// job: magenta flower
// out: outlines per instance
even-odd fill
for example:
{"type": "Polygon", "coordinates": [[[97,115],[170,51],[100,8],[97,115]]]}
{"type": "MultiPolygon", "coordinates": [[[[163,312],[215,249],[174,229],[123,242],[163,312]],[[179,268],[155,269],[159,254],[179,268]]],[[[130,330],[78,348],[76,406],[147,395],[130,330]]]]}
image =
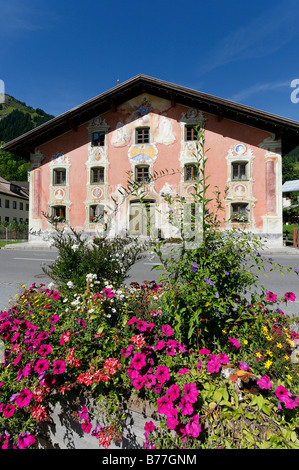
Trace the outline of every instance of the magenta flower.
{"type": "Polygon", "coordinates": [[[66,365],[65,361],[61,360],[55,360],[53,363],[53,373],[56,374],[62,374],[66,369],[66,365]]]}
{"type": "Polygon", "coordinates": [[[154,375],[152,374],[147,374],[145,377],[145,387],[149,388],[150,390],[155,384],[156,386],[156,379],[154,375]]]}
{"type": "Polygon", "coordinates": [[[193,403],[197,401],[197,397],[199,394],[195,384],[193,383],[186,384],[185,383],[183,387],[185,394],[184,396],[186,400],[187,400],[191,403],[193,403]]]}
{"type": "Polygon", "coordinates": [[[198,415],[194,415],[187,424],[185,428],[186,433],[188,436],[197,438],[198,437],[200,432],[201,432],[201,427],[198,421],[199,421],[199,417],[198,415]]]}
{"type": "Polygon", "coordinates": [[[38,359],[35,365],[34,370],[35,370],[40,374],[45,371],[48,370],[49,366],[49,364],[47,360],[45,359],[38,359]]]}
{"type": "Polygon", "coordinates": [[[275,393],[277,397],[280,401],[284,401],[288,399],[288,390],[284,387],[281,385],[276,388],[275,393]]]}
{"type": "Polygon", "coordinates": [[[59,320],[60,319],[58,315],[55,314],[53,315],[49,318],[50,323],[57,323],[59,320]]]}
{"type": "Polygon", "coordinates": [[[18,447],[19,449],[23,449],[35,443],[36,439],[34,435],[29,433],[30,432],[23,432],[25,433],[21,433],[18,437],[18,447]]]}
{"type": "Polygon", "coordinates": [[[190,371],[189,370],[188,368],[183,368],[178,371],[178,375],[181,376],[186,374],[190,371]]]}
{"type": "Polygon", "coordinates": [[[275,302],[277,298],[277,297],[278,296],[273,293],[269,291],[265,294],[267,294],[267,297],[268,301],[272,301],[275,302]]]}
{"type": "Polygon", "coordinates": [[[122,348],[121,353],[122,356],[127,358],[128,357],[131,355],[133,349],[133,345],[131,344],[125,349],[126,348],[122,348]]]}
{"type": "Polygon", "coordinates": [[[296,297],[294,293],[290,292],[288,292],[284,294],[284,295],[286,299],[286,300],[295,301],[296,297]]]}
{"type": "Polygon", "coordinates": [[[58,300],[60,297],[60,293],[58,292],[54,292],[51,297],[55,300],[58,300]]]}
{"type": "Polygon", "coordinates": [[[204,349],[199,350],[199,354],[202,355],[208,355],[212,352],[206,348],[202,348],[204,349]]]}
{"type": "Polygon", "coordinates": [[[162,414],[166,414],[168,410],[168,409],[172,407],[172,403],[169,397],[165,395],[158,399],[157,398],[158,412],[162,414]]]}
{"type": "Polygon", "coordinates": [[[87,407],[84,404],[78,412],[78,416],[79,415],[81,419],[87,421],[89,419],[89,415],[87,407]]]}
{"type": "Polygon", "coordinates": [[[146,321],[138,320],[137,321],[136,327],[139,331],[143,332],[147,330],[147,323],[146,321]]]}
{"type": "Polygon", "coordinates": [[[249,369],[249,365],[248,363],[243,361],[242,363],[242,361],[240,362],[239,363],[239,367],[241,370],[248,371],[249,369]]]}
{"type": "Polygon", "coordinates": [[[173,333],[173,329],[168,325],[162,325],[162,333],[167,336],[171,336],[173,333]]]}
{"type": "Polygon", "coordinates": [[[86,326],[86,322],[84,320],[80,319],[78,319],[78,323],[80,327],[85,328],[86,326]]]}
{"type": "Polygon", "coordinates": [[[179,396],[180,392],[180,387],[177,385],[173,384],[166,392],[166,393],[169,397],[171,401],[175,401],[179,396]]]}
{"type": "Polygon", "coordinates": [[[191,403],[185,398],[187,397],[184,397],[180,400],[179,405],[179,406],[182,411],[182,415],[191,415],[193,412],[193,407],[191,403]]]}
{"type": "Polygon", "coordinates": [[[158,366],[156,372],[156,377],[158,381],[162,384],[163,384],[168,380],[170,379],[170,375],[169,370],[167,366],[158,366]]]}
{"type": "Polygon", "coordinates": [[[169,408],[166,413],[167,419],[167,426],[170,428],[168,429],[174,430],[179,423],[178,418],[178,413],[176,408],[170,407],[169,408]]]}
{"type": "Polygon", "coordinates": [[[24,407],[25,407],[29,404],[32,397],[32,395],[31,391],[25,388],[17,395],[17,396],[15,400],[16,404],[19,408],[24,407]]]}
{"type": "Polygon", "coordinates": [[[219,353],[218,358],[219,358],[219,362],[224,365],[229,363],[229,359],[227,355],[224,353],[219,353]]]}
{"type": "Polygon", "coordinates": [[[229,340],[228,340],[231,345],[234,349],[236,349],[240,348],[241,345],[237,339],[229,337],[229,340]]]}
{"type": "Polygon", "coordinates": [[[202,363],[199,359],[199,361],[196,366],[200,374],[201,372],[202,363]]]}
{"type": "Polygon", "coordinates": [[[131,361],[131,365],[134,369],[139,370],[146,365],[146,356],[142,353],[135,353],[131,361]]]}
{"type": "Polygon", "coordinates": [[[137,322],[137,318],[135,316],[131,318],[127,323],[128,325],[132,325],[136,320],[137,322]]]}
{"type": "Polygon", "coordinates": [[[85,421],[82,423],[81,424],[83,432],[88,434],[91,431],[92,425],[89,421],[85,421]]]}
{"type": "Polygon", "coordinates": [[[3,414],[5,418],[9,418],[9,417],[13,416],[15,410],[15,406],[13,405],[8,404],[8,406],[7,404],[3,410],[3,414]]]}
{"type": "Polygon", "coordinates": [[[207,371],[210,373],[215,373],[219,372],[221,365],[219,358],[215,355],[211,354],[210,355],[208,358],[208,366],[207,371]]]}
{"type": "Polygon", "coordinates": [[[156,427],[152,421],[148,421],[150,422],[146,422],[144,427],[145,433],[144,433],[145,435],[149,433],[150,432],[154,431],[156,428],[156,427]]]}
{"type": "Polygon", "coordinates": [[[165,346],[165,342],[164,340],[160,340],[154,347],[154,349],[158,350],[162,350],[165,346]]]}
{"type": "Polygon", "coordinates": [[[257,381],[258,386],[263,389],[270,389],[271,387],[270,377],[268,375],[264,375],[261,379],[257,381]]]}
{"type": "Polygon", "coordinates": [[[135,389],[139,390],[144,386],[145,382],[145,378],[143,376],[139,375],[134,379],[133,379],[132,383],[135,389]]]}
{"type": "Polygon", "coordinates": [[[45,356],[51,353],[52,349],[52,346],[49,344],[44,344],[39,348],[38,352],[40,355],[45,356]]]}

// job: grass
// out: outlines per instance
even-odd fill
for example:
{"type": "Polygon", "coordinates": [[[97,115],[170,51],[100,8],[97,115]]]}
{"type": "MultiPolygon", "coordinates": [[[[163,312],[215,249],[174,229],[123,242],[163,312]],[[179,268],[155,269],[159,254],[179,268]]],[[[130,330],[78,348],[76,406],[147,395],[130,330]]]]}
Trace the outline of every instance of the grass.
{"type": "Polygon", "coordinates": [[[12,244],[21,243],[25,242],[23,240],[15,241],[10,241],[6,242],[6,240],[0,240],[0,247],[3,247],[7,245],[8,244],[12,244]]]}

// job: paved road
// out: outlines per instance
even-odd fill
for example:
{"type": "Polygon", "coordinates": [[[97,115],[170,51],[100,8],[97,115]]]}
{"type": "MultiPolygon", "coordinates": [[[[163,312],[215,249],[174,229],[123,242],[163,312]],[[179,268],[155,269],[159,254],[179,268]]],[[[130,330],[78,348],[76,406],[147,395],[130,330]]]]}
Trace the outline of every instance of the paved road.
{"type": "MultiPolygon", "coordinates": [[[[28,287],[34,282],[47,284],[52,281],[43,273],[42,266],[51,264],[57,258],[57,251],[53,249],[15,249],[0,249],[0,310],[6,308],[9,304],[9,300],[14,298],[15,295],[22,290],[21,286],[24,284],[28,287]]],[[[296,301],[280,306],[286,313],[299,315],[299,278],[294,272],[283,277],[278,270],[273,273],[268,273],[268,277],[263,276],[263,274],[259,274],[259,285],[264,284],[267,289],[280,296],[289,291],[295,292],[296,297],[296,301]]],[[[129,272],[129,278],[125,279],[127,284],[134,281],[139,282],[146,280],[153,280],[158,281],[161,271],[156,270],[152,271],[152,267],[157,261],[157,257],[148,256],[137,262],[129,272]]],[[[299,251],[285,250],[281,250],[276,253],[271,252],[266,256],[272,258],[278,263],[285,267],[299,265],[299,251]]]]}

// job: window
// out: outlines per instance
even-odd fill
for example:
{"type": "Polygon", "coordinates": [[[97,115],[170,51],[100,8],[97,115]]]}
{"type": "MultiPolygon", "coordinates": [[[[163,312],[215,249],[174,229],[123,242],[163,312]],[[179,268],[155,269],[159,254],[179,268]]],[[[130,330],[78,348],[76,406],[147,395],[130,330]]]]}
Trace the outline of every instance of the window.
{"type": "Polygon", "coordinates": [[[185,172],[184,177],[185,181],[192,181],[196,179],[197,177],[197,169],[196,165],[192,164],[188,164],[186,165],[185,166],[185,172]]]}
{"type": "Polygon", "coordinates": [[[9,200],[5,199],[5,208],[9,208],[10,207],[9,200]]]}
{"type": "Polygon", "coordinates": [[[103,167],[94,167],[96,168],[91,168],[91,184],[102,183],[104,183],[105,180],[104,179],[105,174],[104,169],[103,167]]]}
{"type": "Polygon", "coordinates": [[[244,203],[236,203],[232,204],[232,222],[248,222],[249,217],[249,213],[248,204],[244,203]]]}
{"type": "Polygon", "coordinates": [[[26,203],[26,211],[29,211],[29,205],[30,204],[26,203]]]}
{"type": "Polygon", "coordinates": [[[53,172],[53,184],[56,185],[65,185],[66,183],[66,169],[55,169],[53,172]]]}
{"type": "Polygon", "coordinates": [[[135,178],[137,182],[148,182],[150,178],[149,177],[149,166],[145,165],[146,166],[137,166],[135,169],[135,178]]]}
{"type": "Polygon", "coordinates": [[[20,210],[23,210],[23,202],[20,202],[20,210]]]}
{"type": "Polygon", "coordinates": [[[65,206],[53,206],[52,209],[52,216],[55,217],[64,218],[65,220],[66,214],[66,210],[65,206]]]}
{"type": "Polygon", "coordinates": [[[143,128],[137,128],[136,131],[136,143],[139,144],[149,143],[150,141],[150,129],[147,127],[143,128]]]}
{"type": "Polygon", "coordinates": [[[103,223],[104,221],[104,206],[102,205],[91,205],[89,209],[89,216],[90,222],[97,223],[103,223]]]}
{"type": "Polygon", "coordinates": [[[0,208],[2,204],[1,201],[2,201],[0,197],[0,208]]]}
{"type": "Polygon", "coordinates": [[[105,144],[105,132],[103,131],[97,131],[99,132],[94,132],[92,135],[92,145],[95,146],[104,146],[105,144]]]}
{"type": "Polygon", "coordinates": [[[17,202],[15,201],[13,201],[13,209],[17,209],[17,202]]]}
{"type": "Polygon", "coordinates": [[[246,169],[247,165],[246,163],[241,163],[237,162],[232,164],[232,179],[235,180],[246,180],[247,178],[247,173],[246,169]]]}
{"type": "Polygon", "coordinates": [[[193,141],[197,140],[197,135],[198,133],[196,129],[196,126],[191,126],[187,125],[185,129],[186,129],[186,140],[189,141],[193,141]]]}

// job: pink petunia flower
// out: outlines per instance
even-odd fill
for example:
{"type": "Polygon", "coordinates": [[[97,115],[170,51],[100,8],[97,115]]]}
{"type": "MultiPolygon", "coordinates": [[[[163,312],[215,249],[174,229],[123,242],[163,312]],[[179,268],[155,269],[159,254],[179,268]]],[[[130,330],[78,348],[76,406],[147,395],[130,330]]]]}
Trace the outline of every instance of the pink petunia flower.
{"type": "Polygon", "coordinates": [[[185,393],[184,397],[191,403],[193,403],[197,401],[197,397],[199,394],[195,384],[193,383],[185,384],[184,384],[183,388],[185,393]]]}
{"type": "Polygon", "coordinates": [[[158,366],[156,372],[156,377],[158,381],[162,384],[163,384],[168,380],[170,379],[170,375],[169,370],[167,366],[158,366]]]}
{"type": "Polygon", "coordinates": [[[270,291],[269,291],[266,293],[268,301],[272,301],[275,302],[277,298],[277,295],[270,291]]]}
{"type": "Polygon", "coordinates": [[[45,371],[48,370],[49,366],[49,364],[47,360],[45,359],[38,359],[34,367],[34,370],[38,372],[38,374],[40,374],[45,371]]]}
{"type": "Polygon", "coordinates": [[[7,404],[3,410],[3,414],[5,418],[9,418],[9,417],[13,416],[15,410],[15,406],[10,404],[8,404],[8,406],[7,404]]]}
{"type": "Polygon", "coordinates": [[[135,353],[131,361],[131,365],[134,369],[138,370],[142,369],[142,367],[146,366],[146,356],[142,353],[135,353]]]}
{"type": "Polygon", "coordinates": [[[284,295],[286,299],[286,300],[295,301],[296,297],[294,293],[290,292],[288,292],[284,294],[284,295]]]}
{"type": "Polygon", "coordinates": [[[58,292],[54,292],[51,297],[55,300],[58,300],[60,297],[60,293],[58,292]]]}
{"type": "Polygon", "coordinates": [[[173,332],[173,329],[168,325],[162,325],[162,333],[167,336],[172,336],[173,332]]]}
{"type": "Polygon", "coordinates": [[[268,375],[264,375],[261,379],[257,381],[258,386],[263,389],[270,389],[271,387],[270,377],[268,375]]]}
{"type": "Polygon", "coordinates": [[[35,443],[36,439],[34,435],[28,432],[23,432],[25,433],[21,433],[18,437],[18,447],[19,449],[23,449],[35,443]]]}
{"type": "Polygon", "coordinates": [[[180,401],[179,404],[179,406],[182,411],[182,415],[191,415],[193,412],[193,408],[192,403],[189,402],[186,398],[187,397],[183,397],[180,401]]]}
{"type": "Polygon", "coordinates": [[[32,396],[32,395],[31,391],[25,388],[17,395],[17,396],[15,400],[16,404],[19,408],[24,407],[25,407],[30,403],[32,396]]]}
{"type": "Polygon", "coordinates": [[[64,373],[66,369],[66,365],[65,361],[61,360],[55,360],[53,363],[53,373],[56,374],[60,374],[64,373]]]}
{"type": "Polygon", "coordinates": [[[52,346],[49,344],[44,344],[39,348],[38,352],[40,355],[45,356],[51,353],[52,349],[52,346]]]}
{"type": "Polygon", "coordinates": [[[178,375],[181,376],[186,374],[190,371],[189,370],[188,368],[183,368],[178,371],[178,375]]]}
{"type": "Polygon", "coordinates": [[[199,354],[202,355],[208,355],[212,352],[206,348],[201,348],[203,349],[199,350],[199,354]]]}
{"type": "Polygon", "coordinates": [[[166,393],[169,397],[171,401],[175,401],[179,396],[180,392],[180,387],[178,385],[174,384],[166,391],[166,393]]]}
{"type": "Polygon", "coordinates": [[[228,342],[229,340],[230,345],[235,349],[241,348],[240,347],[241,345],[237,339],[229,337],[228,342]]]}
{"type": "Polygon", "coordinates": [[[198,421],[199,421],[199,417],[198,415],[194,415],[187,424],[185,428],[186,432],[186,433],[188,436],[197,438],[198,437],[200,432],[201,432],[201,427],[198,421]]]}
{"type": "Polygon", "coordinates": [[[156,427],[153,422],[154,421],[148,421],[150,422],[146,422],[144,428],[145,433],[144,434],[146,435],[151,432],[155,430],[156,428],[156,427]]]}

